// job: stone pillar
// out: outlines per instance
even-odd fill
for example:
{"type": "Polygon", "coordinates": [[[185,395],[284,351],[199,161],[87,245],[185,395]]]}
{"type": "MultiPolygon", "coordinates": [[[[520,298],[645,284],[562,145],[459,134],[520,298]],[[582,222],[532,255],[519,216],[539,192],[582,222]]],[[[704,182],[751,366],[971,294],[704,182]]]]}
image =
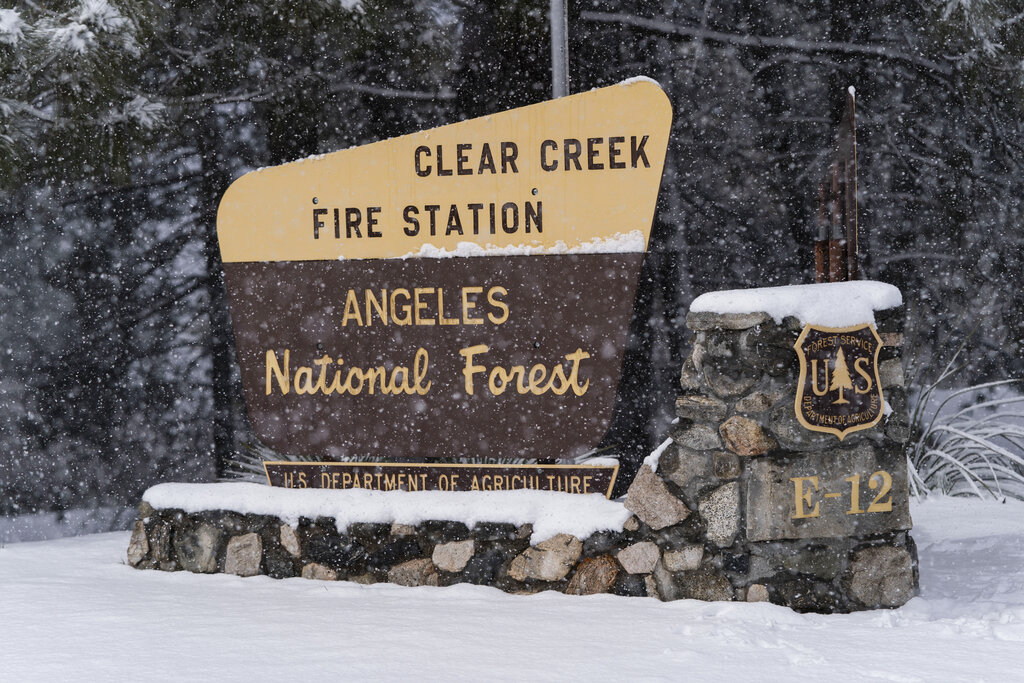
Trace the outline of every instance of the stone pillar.
{"type": "MultiPolygon", "coordinates": [[[[837,612],[902,605],[917,592],[917,554],[911,537],[905,452],[909,431],[901,358],[901,309],[875,312],[877,330],[882,340],[878,370],[885,401],[891,409],[877,426],[845,435],[842,441],[835,435],[807,430],[797,419],[794,406],[800,371],[794,345],[805,323],[790,316],[778,324],[766,314],[691,313],[686,324],[695,335],[692,353],[683,367],[673,443],[660,457],[656,474],[667,489],[693,513],[685,524],[703,529],[703,557],[698,558],[700,546],[686,551],[697,562],[682,563],[682,549],[666,549],[656,576],[661,598],[670,599],[692,580],[695,569],[729,579],[734,599],[767,600],[803,611],[837,612]]],[[[637,479],[652,476],[649,467],[637,479]]]]}

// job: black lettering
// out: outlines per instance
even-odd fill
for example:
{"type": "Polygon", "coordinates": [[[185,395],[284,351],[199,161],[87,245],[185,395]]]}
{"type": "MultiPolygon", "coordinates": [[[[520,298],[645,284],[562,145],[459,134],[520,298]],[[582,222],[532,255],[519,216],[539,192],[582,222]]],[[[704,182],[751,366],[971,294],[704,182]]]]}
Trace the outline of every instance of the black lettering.
{"type": "Polygon", "coordinates": [[[452,204],[451,206],[446,229],[446,237],[456,231],[459,235],[463,235],[463,230],[460,216],[456,205],[452,204]]]}
{"type": "Polygon", "coordinates": [[[367,233],[369,238],[378,238],[382,237],[382,232],[374,230],[374,226],[378,224],[379,219],[375,216],[381,212],[381,207],[369,207],[367,210],[367,233]]]}
{"type": "Polygon", "coordinates": [[[515,163],[518,155],[518,150],[517,145],[513,142],[501,142],[501,151],[502,173],[508,173],[508,167],[511,167],[513,173],[518,173],[517,167],[515,163]]]}
{"type": "Polygon", "coordinates": [[[632,167],[637,169],[637,161],[642,159],[645,168],[651,168],[645,152],[644,147],[649,137],[648,135],[644,135],[638,146],[637,143],[636,136],[631,136],[631,151],[632,167]]]}
{"type": "Polygon", "coordinates": [[[340,216],[340,208],[334,208],[333,211],[334,233],[335,239],[341,239],[341,231],[340,227],[341,223],[340,216]]]}
{"type": "Polygon", "coordinates": [[[484,143],[481,150],[481,155],[480,164],[478,170],[478,174],[482,174],[485,169],[490,171],[492,174],[496,173],[495,165],[492,153],[490,148],[489,143],[484,143]]]}
{"type": "Polygon", "coordinates": [[[320,228],[324,227],[324,223],[319,220],[319,216],[327,214],[329,210],[321,208],[313,209],[313,229],[314,239],[319,239],[319,232],[320,228]]]}
{"type": "Polygon", "coordinates": [[[421,157],[424,155],[430,157],[430,149],[426,146],[419,146],[415,149],[414,156],[414,161],[415,171],[418,176],[423,177],[430,176],[431,168],[428,163],[426,166],[423,166],[421,157]]]}
{"type": "Polygon", "coordinates": [[[442,156],[443,149],[441,145],[437,145],[437,155],[436,176],[452,176],[452,170],[443,168],[443,154],[442,156]]]}
{"type": "Polygon", "coordinates": [[[354,230],[356,238],[360,238],[362,237],[359,231],[359,224],[361,221],[361,211],[357,208],[346,208],[345,212],[346,234],[346,238],[351,239],[354,230]]]}
{"type": "Polygon", "coordinates": [[[531,229],[531,220],[535,226],[538,233],[542,233],[542,201],[537,201],[535,207],[531,202],[527,201],[524,208],[524,218],[525,232],[529,233],[531,229]]]}
{"type": "Polygon", "coordinates": [[[457,175],[472,175],[472,170],[466,165],[469,160],[468,156],[465,152],[471,149],[473,145],[466,143],[456,144],[457,154],[457,175]]]}
{"type": "Polygon", "coordinates": [[[546,154],[549,147],[552,151],[557,151],[557,144],[554,140],[547,139],[542,142],[540,151],[541,161],[541,168],[545,171],[553,171],[557,169],[558,165],[557,158],[548,163],[546,154]]]}
{"type": "Polygon", "coordinates": [[[436,212],[440,209],[440,205],[427,205],[423,208],[429,213],[430,217],[429,227],[430,231],[430,236],[436,236],[436,212]]]}
{"type": "Polygon", "coordinates": [[[588,170],[604,170],[604,164],[596,161],[600,151],[596,146],[603,142],[603,138],[597,137],[599,138],[587,138],[587,164],[588,170]]]}
{"type": "Polygon", "coordinates": [[[582,147],[579,141],[575,139],[565,139],[563,143],[564,157],[564,171],[570,171],[570,161],[574,164],[577,170],[582,170],[579,160],[582,151],[582,147]]]}
{"type": "Polygon", "coordinates": [[[493,202],[489,204],[490,232],[490,234],[494,235],[496,230],[496,224],[495,213],[496,207],[493,202]]]}
{"type": "Polygon", "coordinates": [[[418,210],[415,205],[407,205],[403,211],[403,216],[407,224],[403,229],[403,230],[407,236],[413,237],[417,235],[420,227],[418,219],[416,217],[418,210]]]}
{"type": "Polygon", "coordinates": [[[625,142],[625,138],[620,136],[609,137],[609,163],[608,165],[610,169],[626,169],[626,163],[622,161],[615,161],[623,153],[618,149],[617,145],[625,142]]]}
{"type": "Polygon", "coordinates": [[[473,213],[473,221],[472,226],[473,234],[475,235],[479,234],[479,210],[483,208],[483,204],[476,203],[472,203],[467,206],[473,213]]]}
{"type": "Polygon", "coordinates": [[[506,202],[502,207],[501,214],[502,224],[502,228],[506,233],[511,234],[517,232],[519,225],[519,213],[518,206],[513,202],[506,202]],[[512,221],[510,224],[507,217],[510,210],[512,214],[512,221]]]}

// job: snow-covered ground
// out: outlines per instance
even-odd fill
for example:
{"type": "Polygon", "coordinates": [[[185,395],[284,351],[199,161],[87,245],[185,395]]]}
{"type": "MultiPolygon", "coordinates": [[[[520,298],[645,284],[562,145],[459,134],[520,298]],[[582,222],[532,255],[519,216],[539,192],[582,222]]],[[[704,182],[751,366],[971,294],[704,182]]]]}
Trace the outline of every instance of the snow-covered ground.
{"type": "Polygon", "coordinates": [[[122,532],[35,543],[8,544],[0,552],[0,679],[13,681],[180,680],[246,681],[324,679],[522,680],[825,681],[1024,681],[1024,503],[942,499],[914,505],[915,536],[920,548],[922,594],[901,609],[845,615],[803,615],[769,604],[708,603],[605,596],[573,597],[552,593],[515,597],[484,587],[423,588],[160,572],[133,570],[123,563],[129,535],[122,532]]]}

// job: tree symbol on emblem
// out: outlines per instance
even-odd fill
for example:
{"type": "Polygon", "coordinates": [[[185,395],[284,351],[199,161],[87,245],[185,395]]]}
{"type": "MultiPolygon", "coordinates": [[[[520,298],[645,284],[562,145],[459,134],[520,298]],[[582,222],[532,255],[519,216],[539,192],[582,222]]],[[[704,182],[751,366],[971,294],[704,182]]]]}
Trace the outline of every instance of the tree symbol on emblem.
{"type": "Polygon", "coordinates": [[[843,389],[852,390],[853,386],[849,371],[842,348],[840,346],[836,359],[829,391],[839,391],[839,398],[833,404],[847,404],[850,402],[843,397],[843,389]]]}

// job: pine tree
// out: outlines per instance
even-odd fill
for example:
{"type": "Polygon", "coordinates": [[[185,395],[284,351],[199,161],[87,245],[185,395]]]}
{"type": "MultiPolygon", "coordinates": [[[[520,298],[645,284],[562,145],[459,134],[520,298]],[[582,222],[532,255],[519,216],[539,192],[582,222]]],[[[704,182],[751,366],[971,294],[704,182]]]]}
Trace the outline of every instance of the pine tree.
{"type": "Polygon", "coordinates": [[[839,398],[832,404],[847,404],[850,402],[843,397],[843,389],[852,390],[853,386],[843,350],[840,346],[838,351],[830,385],[828,391],[839,391],[839,398]]]}

